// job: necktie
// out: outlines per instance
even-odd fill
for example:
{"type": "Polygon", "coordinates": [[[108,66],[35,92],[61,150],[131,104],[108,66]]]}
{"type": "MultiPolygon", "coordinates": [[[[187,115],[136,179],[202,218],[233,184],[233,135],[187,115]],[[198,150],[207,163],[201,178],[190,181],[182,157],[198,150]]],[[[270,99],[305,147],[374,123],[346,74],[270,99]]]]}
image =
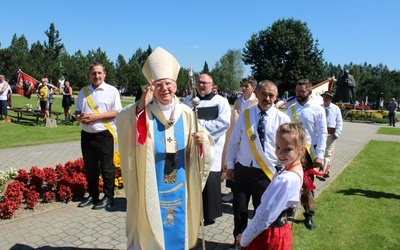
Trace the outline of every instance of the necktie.
{"type": "Polygon", "coordinates": [[[262,147],[264,152],[265,152],[264,144],[265,142],[265,136],[266,138],[265,131],[265,124],[264,117],[266,116],[266,112],[261,110],[260,115],[261,116],[259,121],[257,130],[262,147]]]}

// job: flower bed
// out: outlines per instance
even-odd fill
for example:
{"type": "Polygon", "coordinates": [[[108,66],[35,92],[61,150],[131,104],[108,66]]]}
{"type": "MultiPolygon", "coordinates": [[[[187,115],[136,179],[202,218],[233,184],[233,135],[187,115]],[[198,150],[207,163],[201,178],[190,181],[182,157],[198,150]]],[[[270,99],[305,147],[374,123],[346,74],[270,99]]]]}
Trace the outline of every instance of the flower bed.
{"type": "MultiPolygon", "coordinates": [[[[11,168],[6,175],[0,171],[0,186],[4,186],[7,182],[11,181],[5,190],[2,198],[0,201],[0,219],[10,219],[19,208],[24,204],[26,209],[34,209],[38,202],[49,203],[57,201],[67,203],[73,199],[78,199],[83,198],[87,190],[87,184],[84,169],[84,163],[82,158],[65,163],[65,165],[58,164],[55,168],[46,167],[41,169],[36,166],[31,167],[29,172],[22,169],[17,171],[11,168]]],[[[119,152],[114,153],[114,163],[116,170],[115,184],[116,188],[123,188],[123,183],[120,165],[119,152]]],[[[99,184],[99,191],[103,192],[103,183],[100,177],[99,184]]]]}

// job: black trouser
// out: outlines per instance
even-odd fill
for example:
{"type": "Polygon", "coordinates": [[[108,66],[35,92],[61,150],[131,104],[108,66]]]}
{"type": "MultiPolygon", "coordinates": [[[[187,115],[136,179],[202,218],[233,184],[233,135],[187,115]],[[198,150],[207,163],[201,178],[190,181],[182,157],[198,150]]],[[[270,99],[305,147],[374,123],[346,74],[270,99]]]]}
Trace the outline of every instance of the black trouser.
{"type": "Polygon", "coordinates": [[[389,124],[395,126],[396,120],[396,114],[393,112],[389,112],[389,124]]]}
{"type": "Polygon", "coordinates": [[[246,167],[239,163],[235,164],[234,176],[233,189],[232,187],[233,195],[234,229],[233,233],[235,238],[238,234],[242,233],[247,226],[248,222],[248,206],[251,196],[255,212],[261,201],[261,197],[266,189],[270,183],[270,181],[266,175],[261,169],[257,168],[250,167],[246,167]]]}
{"type": "Polygon", "coordinates": [[[82,130],[81,135],[81,148],[84,162],[89,195],[97,199],[99,196],[99,190],[98,186],[100,172],[102,175],[104,186],[104,193],[106,198],[107,197],[113,200],[114,194],[115,167],[113,163],[114,149],[114,140],[112,134],[108,130],[97,133],[88,133],[82,130]]]}
{"type": "Polygon", "coordinates": [[[202,193],[203,203],[203,212],[204,220],[213,220],[218,217],[222,216],[221,192],[221,172],[210,171],[207,181],[202,193]]]}
{"type": "Polygon", "coordinates": [[[8,112],[7,108],[8,104],[7,100],[0,100],[0,115],[4,115],[6,119],[7,114],[7,110],[8,112]]]}
{"type": "MultiPolygon", "coordinates": [[[[310,155],[307,150],[304,156],[304,161],[305,169],[311,169],[315,167],[313,165],[314,159],[311,159],[311,155],[310,155]]],[[[316,215],[314,210],[308,210],[308,212],[304,206],[302,207],[305,209],[304,216],[307,217],[316,215]]],[[[310,190],[310,191],[312,195],[312,201],[309,202],[313,204],[312,206],[314,207],[314,190],[310,190]]],[[[314,184],[315,177],[314,174],[308,174],[308,175],[314,184]]],[[[317,145],[313,145],[314,149],[318,146],[317,145]]]]}

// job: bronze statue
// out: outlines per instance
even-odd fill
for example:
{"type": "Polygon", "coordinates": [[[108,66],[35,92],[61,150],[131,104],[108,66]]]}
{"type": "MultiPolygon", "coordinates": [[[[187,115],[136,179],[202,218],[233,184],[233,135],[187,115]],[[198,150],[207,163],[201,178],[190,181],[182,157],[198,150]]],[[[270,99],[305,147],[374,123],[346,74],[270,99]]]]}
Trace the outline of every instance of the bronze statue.
{"type": "Polygon", "coordinates": [[[355,87],[356,83],[354,78],[349,72],[349,70],[345,70],[343,75],[339,78],[337,82],[337,86],[335,96],[335,102],[339,102],[348,103],[354,104],[356,102],[355,87]]]}

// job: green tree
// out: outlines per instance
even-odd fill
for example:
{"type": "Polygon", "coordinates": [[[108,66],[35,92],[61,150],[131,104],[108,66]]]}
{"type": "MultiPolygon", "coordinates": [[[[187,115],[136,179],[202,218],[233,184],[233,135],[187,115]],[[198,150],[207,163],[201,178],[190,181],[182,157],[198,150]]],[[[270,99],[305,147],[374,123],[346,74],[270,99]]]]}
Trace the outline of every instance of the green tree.
{"type": "Polygon", "coordinates": [[[210,72],[207,62],[205,62],[203,68],[204,69],[200,72],[203,73],[210,73],[210,72]]]}
{"type": "Polygon", "coordinates": [[[97,62],[101,63],[105,68],[106,72],[106,77],[105,81],[109,84],[113,85],[117,85],[116,72],[114,65],[114,64],[108,57],[105,51],[104,53],[99,47],[96,51],[92,50],[89,51],[86,57],[90,63],[91,64],[97,62]]]}
{"type": "Polygon", "coordinates": [[[137,91],[142,87],[140,86],[146,85],[147,81],[145,77],[142,72],[142,67],[136,59],[135,54],[129,61],[128,63],[131,69],[131,73],[129,76],[128,92],[136,96],[137,91]]]}
{"type": "Polygon", "coordinates": [[[149,45],[147,49],[148,50],[143,50],[140,48],[137,49],[133,55],[129,60],[128,64],[129,64],[131,70],[131,74],[129,76],[128,92],[136,96],[136,93],[141,87],[142,86],[147,84],[147,81],[145,77],[142,72],[142,68],[144,64],[148,57],[152,52],[153,51],[150,45],[149,45]]]}
{"type": "Polygon", "coordinates": [[[280,19],[264,30],[252,35],[250,39],[243,50],[243,60],[246,65],[251,65],[252,74],[260,81],[267,79],[274,81],[279,85],[279,92],[288,91],[293,92],[296,81],[302,78],[307,78],[315,84],[327,77],[324,73],[323,55],[323,50],[318,50],[318,40],[314,41],[312,35],[305,22],[292,19],[280,19]]]}
{"type": "Polygon", "coordinates": [[[70,56],[66,54],[61,57],[63,75],[65,79],[70,81],[71,87],[75,90],[79,90],[85,86],[89,83],[88,71],[90,64],[89,60],[86,57],[79,49],[75,54],[70,56]]]}
{"type": "Polygon", "coordinates": [[[241,51],[238,49],[236,50],[228,50],[215,65],[211,73],[213,77],[214,83],[218,85],[219,90],[225,91],[225,92],[239,89],[240,82],[243,77],[244,71],[244,65],[242,59],[241,51]]]}
{"type": "Polygon", "coordinates": [[[41,78],[46,76],[46,67],[45,63],[46,61],[46,57],[44,51],[44,47],[39,40],[37,42],[32,44],[30,50],[29,56],[28,59],[31,63],[32,69],[29,70],[29,74],[36,77],[39,81],[41,78]]]}
{"type": "Polygon", "coordinates": [[[60,62],[59,58],[61,53],[65,52],[64,45],[61,41],[60,34],[58,30],[56,30],[54,23],[51,23],[49,29],[45,33],[48,38],[47,43],[45,40],[44,45],[44,50],[45,60],[42,62],[45,67],[44,72],[45,70],[44,76],[48,77],[50,83],[57,84],[58,80],[62,74],[61,68],[59,66],[59,62],[60,62]]]}
{"type": "MultiPolygon", "coordinates": [[[[14,34],[10,45],[6,51],[4,52],[6,61],[4,61],[6,71],[2,74],[5,74],[6,78],[10,79],[9,83],[14,84],[17,80],[17,73],[18,69],[20,69],[29,75],[32,70],[32,66],[29,60],[29,51],[28,42],[24,35],[18,37],[14,34]]],[[[37,77],[36,75],[32,77],[37,77]]]]}
{"type": "Polygon", "coordinates": [[[11,58],[12,57],[9,51],[9,48],[3,48],[5,49],[0,49],[0,72],[3,72],[0,74],[4,74],[5,76],[6,81],[10,82],[11,77],[14,77],[14,74],[11,73],[11,67],[9,67],[13,64],[10,64],[11,58]]]}
{"type": "Polygon", "coordinates": [[[120,54],[117,59],[116,66],[116,75],[118,86],[127,90],[129,83],[129,79],[132,78],[130,75],[132,71],[130,66],[126,61],[122,55],[120,54]]]}
{"type": "Polygon", "coordinates": [[[149,44],[148,47],[145,51],[140,48],[137,49],[133,56],[134,60],[137,61],[140,67],[144,67],[143,66],[148,57],[153,51],[153,50],[149,44]]]}
{"type": "Polygon", "coordinates": [[[177,82],[177,95],[182,96],[186,89],[187,90],[189,91],[191,87],[189,85],[189,69],[188,69],[181,67],[178,75],[177,82]]]}

